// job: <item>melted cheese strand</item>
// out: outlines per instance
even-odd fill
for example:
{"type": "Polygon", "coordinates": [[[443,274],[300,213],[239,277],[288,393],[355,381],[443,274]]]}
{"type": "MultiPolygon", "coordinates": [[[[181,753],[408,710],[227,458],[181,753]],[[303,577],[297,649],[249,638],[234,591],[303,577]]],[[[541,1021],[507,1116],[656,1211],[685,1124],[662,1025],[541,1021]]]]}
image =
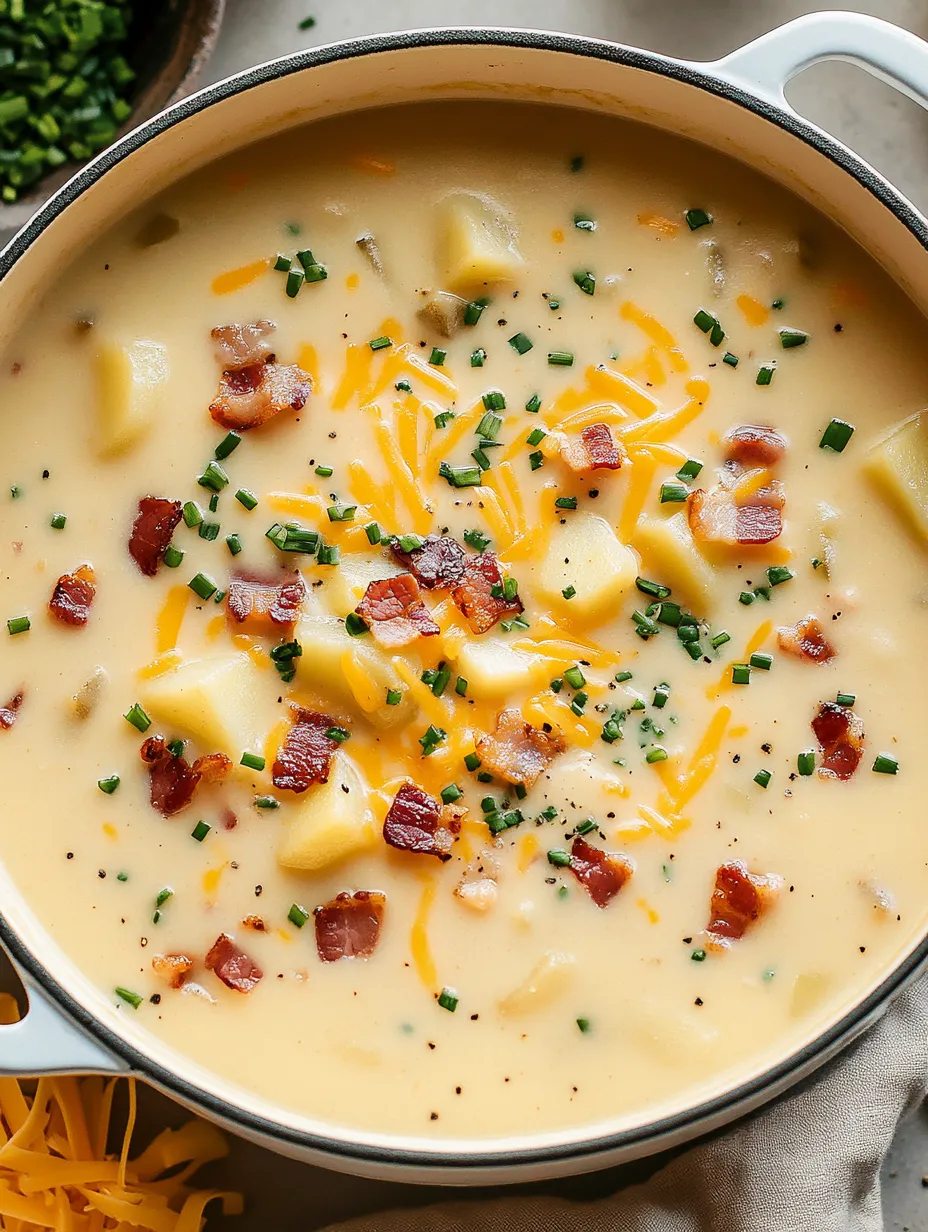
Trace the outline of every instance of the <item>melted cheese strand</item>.
{"type": "Polygon", "coordinates": [[[346,349],[345,368],[341,379],[330,400],[330,407],[334,410],[343,410],[352,398],[360,396],[362,390],[366,389],[370,382],[370,376],[373,354],[367,344],[349,343],[346,349]]]}
{"type": "Polygon", "coordinates": [[[688,399],[681,407],[654,415],[649,419],[626,429],[619,428],[618,433],[626,443],[653,440],[656,435],[664,440],[680,431],[699,415],[710,394],[710,386],[703,378],[695,378],[687,383],[686,388],[688,399]]]}
{"type": "Polygon", "coordinates": [[[660,408],[660,402],[651,394],[625,374],[608,368],[591,366],[586,371],[586,379],[591,389],[612,398],[640,418],[645,418],[655,413],[660,408]]]}
{"type": "Polygon", "coordinates": [[[392,479],[409,510],[415,532],[426,536],[430,530],[433,518],[426,505],[425,498],[417,481],[402,457],[396,439],[385,423],[379,421],[376,426],[377,438],[392,479]]]}
{"type": "Polygon", "coordinates": [[[631,301],[626,301],[620,307],[619,314],[622,318],[633,323],[658,347],[666,353],[674,371],[680,373],[688,372],[689,368],[684,356],[672,333],[651,314],[645,311],[631,301]]]}
{"type": "Polygon", "coordinates": [[[186,586],[174,586],[169,590],[164,603],[156,619],[156,651],[158,655],[175,649],[184,617],[192,591],[186,586]]]}
{"type": "Polygon", "coordinates": [[[270,267],[270,262],[265,258],[220,274],[214,278],[211,284],[211,290],[214,295],[223,296],[234,292],[252,283],[265,274],[270,267]]]}
{"type": "Polygon", "coordinates": [[[431,879],[424,883],[419,904],[411,931],[410,940],[411,955],[418,975],[423,984],[430,993],[437,989],[437,970],[429,945],[427,929],[428,921],[437,891],[437,882],[431,879]]]}
{"type": "Polygon", "coordinates": [[[618,537],[624,544],[629,542],[646,503],[657,464],[657,459],[647,454],[640,454],[634,461],[630,469],[630,475],[617,530],[618,537]]]}

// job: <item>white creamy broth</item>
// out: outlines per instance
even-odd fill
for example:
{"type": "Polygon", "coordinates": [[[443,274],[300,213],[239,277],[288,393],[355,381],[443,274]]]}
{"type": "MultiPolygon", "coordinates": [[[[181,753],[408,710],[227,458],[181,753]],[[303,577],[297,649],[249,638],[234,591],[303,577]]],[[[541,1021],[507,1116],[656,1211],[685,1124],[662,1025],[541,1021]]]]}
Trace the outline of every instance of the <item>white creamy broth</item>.
{"type": "Polygon", "coordinates": [[[856,246],[768,181],[701,148],[592,115],[538,107],[460,103],[369,113],[292,132],[197,173],[103,237],[61,275],[7,351],[0,378],[5,433],[0,586],[2,619],[30,618],[30,629],[3,637],[0,702],[24,695],[0,741],[2,856],[21,892],[64,951],[138,1023],[201,1064],[285,1107],[350,1126],[448,1137],[542,1131],[677,1108],[784,1055],[875,982],[924,928],[927,838],[916,806],[925,692],[911,687],[926,631],[923,555],[863,468],[874,442],[927,401],[922,320],[856,246]],[[380,629],[344,628],[367,585],[402,569],[362,528],[375,521],[389,535],[447,533],[473,558],[484,538],[525,607],[477,635],[449,588],[420,590],[439,632],[384,651],[380,629]],[[227,432],[209,414],[221,378],[211,328],[268,321],[278,365],[299,365],[315,386],[305,405],[240,434],[214,514],[198,478],[227,432]],[[405,780],[434,796],[455,784],[467,809],[446,861],[384,842],[384,817],[405,780]],[[185,760],[223,752],[235,768],[168,818],[154,807],[139,745],[153,736],[186,741],[185,760]],[[782,485],[782,531],[765,546],[710,544],[692,536],[700,497],[737,482],[742,508],[782,485]],[[297,623],[256,628],[187,586],[200,573],[223,593],[236,573],[282,582],[299,570],[306,590],[297,623]],[[386,896],[372,955],[322,962],[312,911],[345,890],[386,896]],[[328,781],[298,793],[272,781],[296,702],[341,729],[328,781]],[[548,763],[523,798],[499,775],[464,765],[504,709],[520,711],[548,763]],[[126,549],[140,498],[196,502],[215,539],[180,521],[171,542],[184,557],[144,577],[126,549]],[[810,720],[841,693],[863,725],[863,755],[847,782],[830,777],[810,720]],[[709,912],[718,868],[734,861],[771,882],[764,909],[734,937],[709,912]],[[775,428],[788,444],[774,466],[724,471],[730,432],[743,424],[775,428]],[[86,626],[69,628],[47,610],[56,579],[90,564],[96,591],[86,626]],[[264,974],[247,994],[227,987],[204,961],[219,934],[228,934],[264,974]],[[491,301],[446,338],[418,316],[427,290],[491,301]],[[341,553],[333,565],[277,548],[264,534],[275,523],[315,530],[341,553]],[[622,466],[576,473],[561,454],[601,422],[622,466]],[[835,655],[819,663],[784,650],[777,632],[815,614],[835,655]],[[494,252],[449,248],[446,234],[477,208],[476,193],[497,231],[494,252]],[[621,887],[600,907],[578,874],[577,826],[621,887]],[[309,249],[328,275],[289,298],[274,259],[309,249]],[[491,391],[482,484],[454,488],[438,466],[468,467],[491,391]],[[151,968],[156,955],[184,955],[194,965],[176,990],[151,968]],[[99,667],[107,673],[89,717],[77,717],[72,698],[99,667]],[[468,262],[493,261],[505,279],[448,282],[468,262]],[[833,418],[855,428],[843,453],[818,445],[833,418]],[[701,651],[692,659],[673,623],[676,602],[701,651]],[[636,576],[671,589],[661,612],[636,584],[636,576]],[[302,656],[277,664],[268,652],[295,639],[302,656]],[[144,735],[122,717],[136,704],[152,723],[144,735]],[[327,508],[356,508],[353,520],[330,522],[327,508]],[[244,752],[267,759],[263,771],[239,765],[244,752]],[[753,655],[748,684],[731,682],[753,655]],[[711,216],[691,230],[686,210],[711,216]]]}

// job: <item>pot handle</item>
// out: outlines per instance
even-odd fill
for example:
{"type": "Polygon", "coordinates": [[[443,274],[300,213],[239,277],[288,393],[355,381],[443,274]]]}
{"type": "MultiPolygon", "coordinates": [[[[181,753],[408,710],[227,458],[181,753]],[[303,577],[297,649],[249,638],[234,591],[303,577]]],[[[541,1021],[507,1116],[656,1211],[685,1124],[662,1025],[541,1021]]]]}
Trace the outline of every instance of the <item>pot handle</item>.
{"type": "Polygon", "coordinates": [[[808,67],[825,60],[840,59],[856,64],[928,109],[928,42],[886,21],[865,14],[836,11],[824,11],[805,15],[767,33],[715,62],[699,65],[787,110],[793,111],[785,99],[784,90],[789,81],[808,67]]]}
{"type": "Polygon", "coordinates": [[[29,977],[17,969],[28,997],[28,1010],[22,1019],[12,1024],[0,1026],[0,1076],[31,1077],[53,1074],[87,1073],[104,1074],[129,1073],[129,1067],[122,1059],[110,1053],[64,1013],[29,977]]]}

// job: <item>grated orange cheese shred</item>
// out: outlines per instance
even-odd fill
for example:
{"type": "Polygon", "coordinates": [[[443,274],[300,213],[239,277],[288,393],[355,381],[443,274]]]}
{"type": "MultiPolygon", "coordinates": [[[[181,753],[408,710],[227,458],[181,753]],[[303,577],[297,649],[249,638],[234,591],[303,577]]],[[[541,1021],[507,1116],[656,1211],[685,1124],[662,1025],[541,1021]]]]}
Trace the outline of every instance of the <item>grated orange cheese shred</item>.
{"type": "Polygon", "coordinates": [[[433,519],[420,485],[402,456],[396,438],[385,423],[379,422],[376,426],[377,439],[391,478],[397,490],[409,509],[414,531],[425,536],[431,528],[433,519]]]}
{"type": "Polygon", "coordinates": [[[169,590],[164,603],[156,619],[156,654],[161,655],[176,648],[180,630],[192,591],[186,586],[174,586],[169,590]]]}
{"type": "Polygon", "coordinates": [[[262,259],[238,268],[224,272],[215,277],[211,284],[211,292],[218,296],[230,294],[252,283],[265,274],[270,267],[270,262],[266,259],[262,259]]]}
{"type": "Polygon", "coordinates": [[[639,224],[652,229],[665,236],[670,237],[676,236],[679,230],[679,224],[663,215],[652,213],[638,213],[637,218],[639,224]]]}
{"type": "Polygon", "coordinates": [[[631,301],[624,301],[619,310],[619,314],[622,318],[635,324],[655,346],[665,353],[672,369],[679,374],[689,371],[689,366],[673,334],[655,317],[631,301]]]}
{"type": "Polygon", "coordinates": [[[437,990],[437,970],[428,939],[428,921],[437,891],[437,881],[430,879],[424,883],[417,911],[411,930],[410,947],[414,965],[418,975],[424,986],[431,992],[437,990]]]}
{"type": "Polygon", "coordinates": [[[675,409],[658,413],[636,425],[617,429],[618,433],[626,444],[636,442],[653,440],[657,435],[662,440],[680,431],[699,415],[711,392],[708,382],[701,378],[695,378],[686,383],[687,402],[675,409]]]}
{"type": "Polygon", "coordinates": [[[750,326],[758,327],[766,323],[770,315],[770,311],[768,307],[753,296],[746,294],[740,294],[735,302],[750,326]]]}
{"type": "Polygon", "coordinates": [[[136,674],[137,679],[152,679],[164,674],[181,664],[182,656],[179,651],[173,649],[165,652],[147,664],[137,669],[136,674]]]}
{"type": "Polygon", "coordinates": [[[320,376],[318,355],[315,347],[311,344],[303,344],[299,347],[297,362],[299,367],[312,378],[314,394],[318,396],[322,391],[320,376]]]}
{"type": "Polygon", "coordinates": [[[345,369],[338,385],[332,395],[330,402],[331,410],[344,410],[354,397],[358,397],[370,382],[370,372],[374,353],[367,344],[349,343],[346,349],[345,369]]]}
{"type": "MultiPolygon", "coordinates": [[[[139,1228],[157,1232],[200,1232],[207,1204],[218,1199],[226,1215],[242,1213],[242,1195],[216,1190],[195,1190],[189,1183],[199,1169],[228,1155],[228,1146],[219,1131],[202,1121],[191,1121],[177,1130],[165,1129],[135,1158],[130,1157],[136,1110],[135,1079],[91,1077],[42,1078],[23,1082],[10,1078],[0,1079],[0,1225],[8,1232],[39,1232],[40,1228],[63,1232],[128,1232],[139,1228]],[[108,1153],[114,1093],[126,1083],[129,1110],[118,1154],[108,1153]]],[[[0,1022],[13,1023],[20,1017],[14,998],[0,994],[0,1022]]]]}
{"type": "Polygon", "coordinates": [[[591,390],[611,397],[640,418],[645,418],[659,410],[660,402],[627,375],[604,367],[589,367],[586,372],[586,377],[591,390]]]}
{"type": "Polygon", "coordinates": [[[630,469],[630,475],[617,529],[618,538],[624,543],[628,542],[643,511],[650,489],[657,465],[657,459],[649,454],[642,453],[635,458],[630,469]]]}

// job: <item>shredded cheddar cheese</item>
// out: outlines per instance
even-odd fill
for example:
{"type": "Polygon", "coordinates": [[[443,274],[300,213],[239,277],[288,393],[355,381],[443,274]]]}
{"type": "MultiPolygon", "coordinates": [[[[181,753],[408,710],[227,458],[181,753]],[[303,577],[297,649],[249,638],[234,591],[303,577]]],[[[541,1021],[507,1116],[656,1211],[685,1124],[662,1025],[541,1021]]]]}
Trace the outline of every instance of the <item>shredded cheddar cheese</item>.
{"type": "Polygon", "coordinates": [[[437,987],[438,981],[437,970],[428,940],[428,922],[437,890],[437,881],[430,879],[424,882],[416,915],[412,926],[410,938],[410,949],[416,971],[424,987],[432,993],[437,987]]]}
{"type": "Polygon", "coordinates": [[[174,586],[169,591],[162,607],[156,619],[156,651],[159,656],[176,648],[182,624],[192,592],[187,586],[174,586]]]}
{"type": "Polygon", "coordinates": [[[266,259],[261,259],[244,266],[228,271],[216,276],[211,283],[211,290],[217,297],[233,293],[252,283],[265,274],[270,269],[270,262],[266,259]]]}

